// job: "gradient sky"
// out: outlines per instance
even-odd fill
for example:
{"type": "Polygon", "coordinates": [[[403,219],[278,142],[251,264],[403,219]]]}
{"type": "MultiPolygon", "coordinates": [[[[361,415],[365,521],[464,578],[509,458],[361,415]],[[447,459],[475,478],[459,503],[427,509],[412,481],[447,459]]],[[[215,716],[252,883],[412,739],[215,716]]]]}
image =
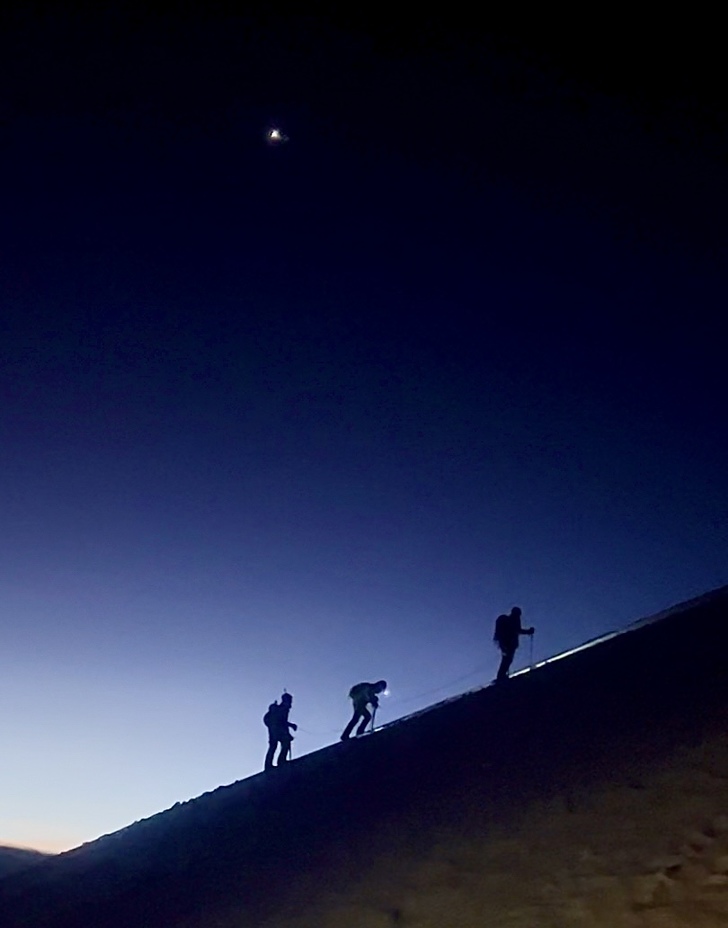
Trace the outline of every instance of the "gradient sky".
{"type": "Polygon", "coordinates": [[[624,48],[619,69],[596,65],[586,37],[578,57],[553,43],[425,25],[402,33],[329,18],[281,21],[226,16],[132,17],[111,6],[103,14],[18,14],[4,24],[0,151],[3,179],[0,215],[0,629],[0,843],[65,849],[260,769],[267,742],[261,714],[286,686],[293,694],[297,755],[334,741],[348,718],[347,690],[359,680],[386,678],[392,691],[379,716],[385,722],[494,677],[498,659],[490,641],[494,616],[518,602],[537,631],[533,655],[539,658],[728,582],[728,466],[725,429],[726,185],[724,136],[707,91],[654,57],[648,81],[624,48]],[[291,137],[283,148],[265,145],[264,131],[276,124],[291,137]]]}

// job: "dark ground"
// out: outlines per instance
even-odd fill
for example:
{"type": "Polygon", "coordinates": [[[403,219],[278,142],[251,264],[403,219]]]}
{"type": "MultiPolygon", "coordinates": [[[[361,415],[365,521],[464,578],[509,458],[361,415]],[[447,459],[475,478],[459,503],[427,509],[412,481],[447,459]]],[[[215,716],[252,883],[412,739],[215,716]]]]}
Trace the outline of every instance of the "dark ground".
{"type": "Polygon", "coordinates": [[[654,624],[645,625],[498,686],[487,687],[346,745],[336,745],[294,761],[288,769],[227,786],[0,883],[0,900],[5,928],[114,928],[132,925],[159,928],[221,924],[262,924],[295,903],[304,913],[321,888],[347,884],[398,842],[427,846],[429,836],[445,829],[484,834],[517,822],[525,809],[558,798],[566,804],[621,777],[638,789],[645,771],[671,763],[672,757],[726,730],[728,702],[728,591],[724,589],[654,624]]]}

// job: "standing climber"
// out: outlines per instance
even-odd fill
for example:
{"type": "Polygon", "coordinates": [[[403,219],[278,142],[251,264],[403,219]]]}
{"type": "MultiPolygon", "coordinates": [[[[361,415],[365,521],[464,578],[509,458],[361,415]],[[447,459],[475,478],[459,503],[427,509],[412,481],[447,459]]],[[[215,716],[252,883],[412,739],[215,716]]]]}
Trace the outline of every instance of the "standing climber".
{"type": "Polygon", "coordinates": [[[357,736],[363,734],[372,718],[368,706],[372,706],[375,712],[379,705],[378,695],[387,689],[387,681],[381,680],[374,683],[360,683],[352,687],[349,694],[353,704],[354,711],[351,719],[341,736],[342,741],[348,740],[357,721],[361,720],[356,732],[357,736]]]}
{"type": "Polygon", "coordinates": [[[290,752],[293,738],[289,729],[297,730],[297,725],[289,721],[288,717],[292,704],[292,696],[288,693],[283,693],[280,704],[277,701],[270,705],[263,718],[264,723],[268,729],[269,739],[269,745],[265,760],[264,767],[266,771],[272,769],[275,752],[280,744],[277,762],[277,767],[287,762],[290,752]]]}
{"type": "Polygon", "coordinates": [[[533,636],[535,628],[523,628],[521,624],[522,610],[518,607],[513,607],[508,615],[501,615],[497,617],[493,639],[500,649],[502,656],[496,679],[499,683],[506,680],[517,649],[518,649],[520,636],[525,635],[533,636]]]}

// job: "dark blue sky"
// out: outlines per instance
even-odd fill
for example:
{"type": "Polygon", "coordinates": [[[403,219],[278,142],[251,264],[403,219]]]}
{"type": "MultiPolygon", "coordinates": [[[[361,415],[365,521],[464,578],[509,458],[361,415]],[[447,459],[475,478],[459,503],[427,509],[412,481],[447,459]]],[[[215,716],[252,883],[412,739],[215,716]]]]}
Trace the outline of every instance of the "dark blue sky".
{"type": "Polygon", "coordinates": [[[293,693],[301,753],[333,740],[346,720],[349,685],[386,676],[393,692],[382,713],[387,720],[492,677],[498,662],[490,644],[494,616],[517,602],[538,630],[534,651],[539,658],[727,581],[728,499],[725,422],[725,140],[708,71],[670,66],[658,48],[642,70],[634,47],[624,45],[619,67],[546,37],[426,23],[398,31],[397,24],[231,17],[222,11],[172,18],[133,15],[111,6],[102,13],[17,15],[3,32],[0,386],[0,577],[3,764],[0,842],[64,848],[258,769],[265,749],[261,713],[286,685],[293,693]],[[273,149],[263,139],[270,125],[281,125],[291,141],[273,149]]]}

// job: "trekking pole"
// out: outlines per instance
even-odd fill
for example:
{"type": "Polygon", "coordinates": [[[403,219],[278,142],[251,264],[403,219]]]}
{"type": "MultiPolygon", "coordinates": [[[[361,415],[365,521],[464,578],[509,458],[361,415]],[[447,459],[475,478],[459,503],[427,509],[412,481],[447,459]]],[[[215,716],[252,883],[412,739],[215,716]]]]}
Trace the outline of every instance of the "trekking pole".
{"type": "Polygon", "coordinates": [[[372,733],[374,732],[377,707],[374,707],[372,717],[370,731],[372,733]]]}
{"type": "Polygon", "coordinates": [[[534,636],[532,633],[530,636],[530,648],[529,665],[529,669],[533,669],[533,652],[534,636]]]}

